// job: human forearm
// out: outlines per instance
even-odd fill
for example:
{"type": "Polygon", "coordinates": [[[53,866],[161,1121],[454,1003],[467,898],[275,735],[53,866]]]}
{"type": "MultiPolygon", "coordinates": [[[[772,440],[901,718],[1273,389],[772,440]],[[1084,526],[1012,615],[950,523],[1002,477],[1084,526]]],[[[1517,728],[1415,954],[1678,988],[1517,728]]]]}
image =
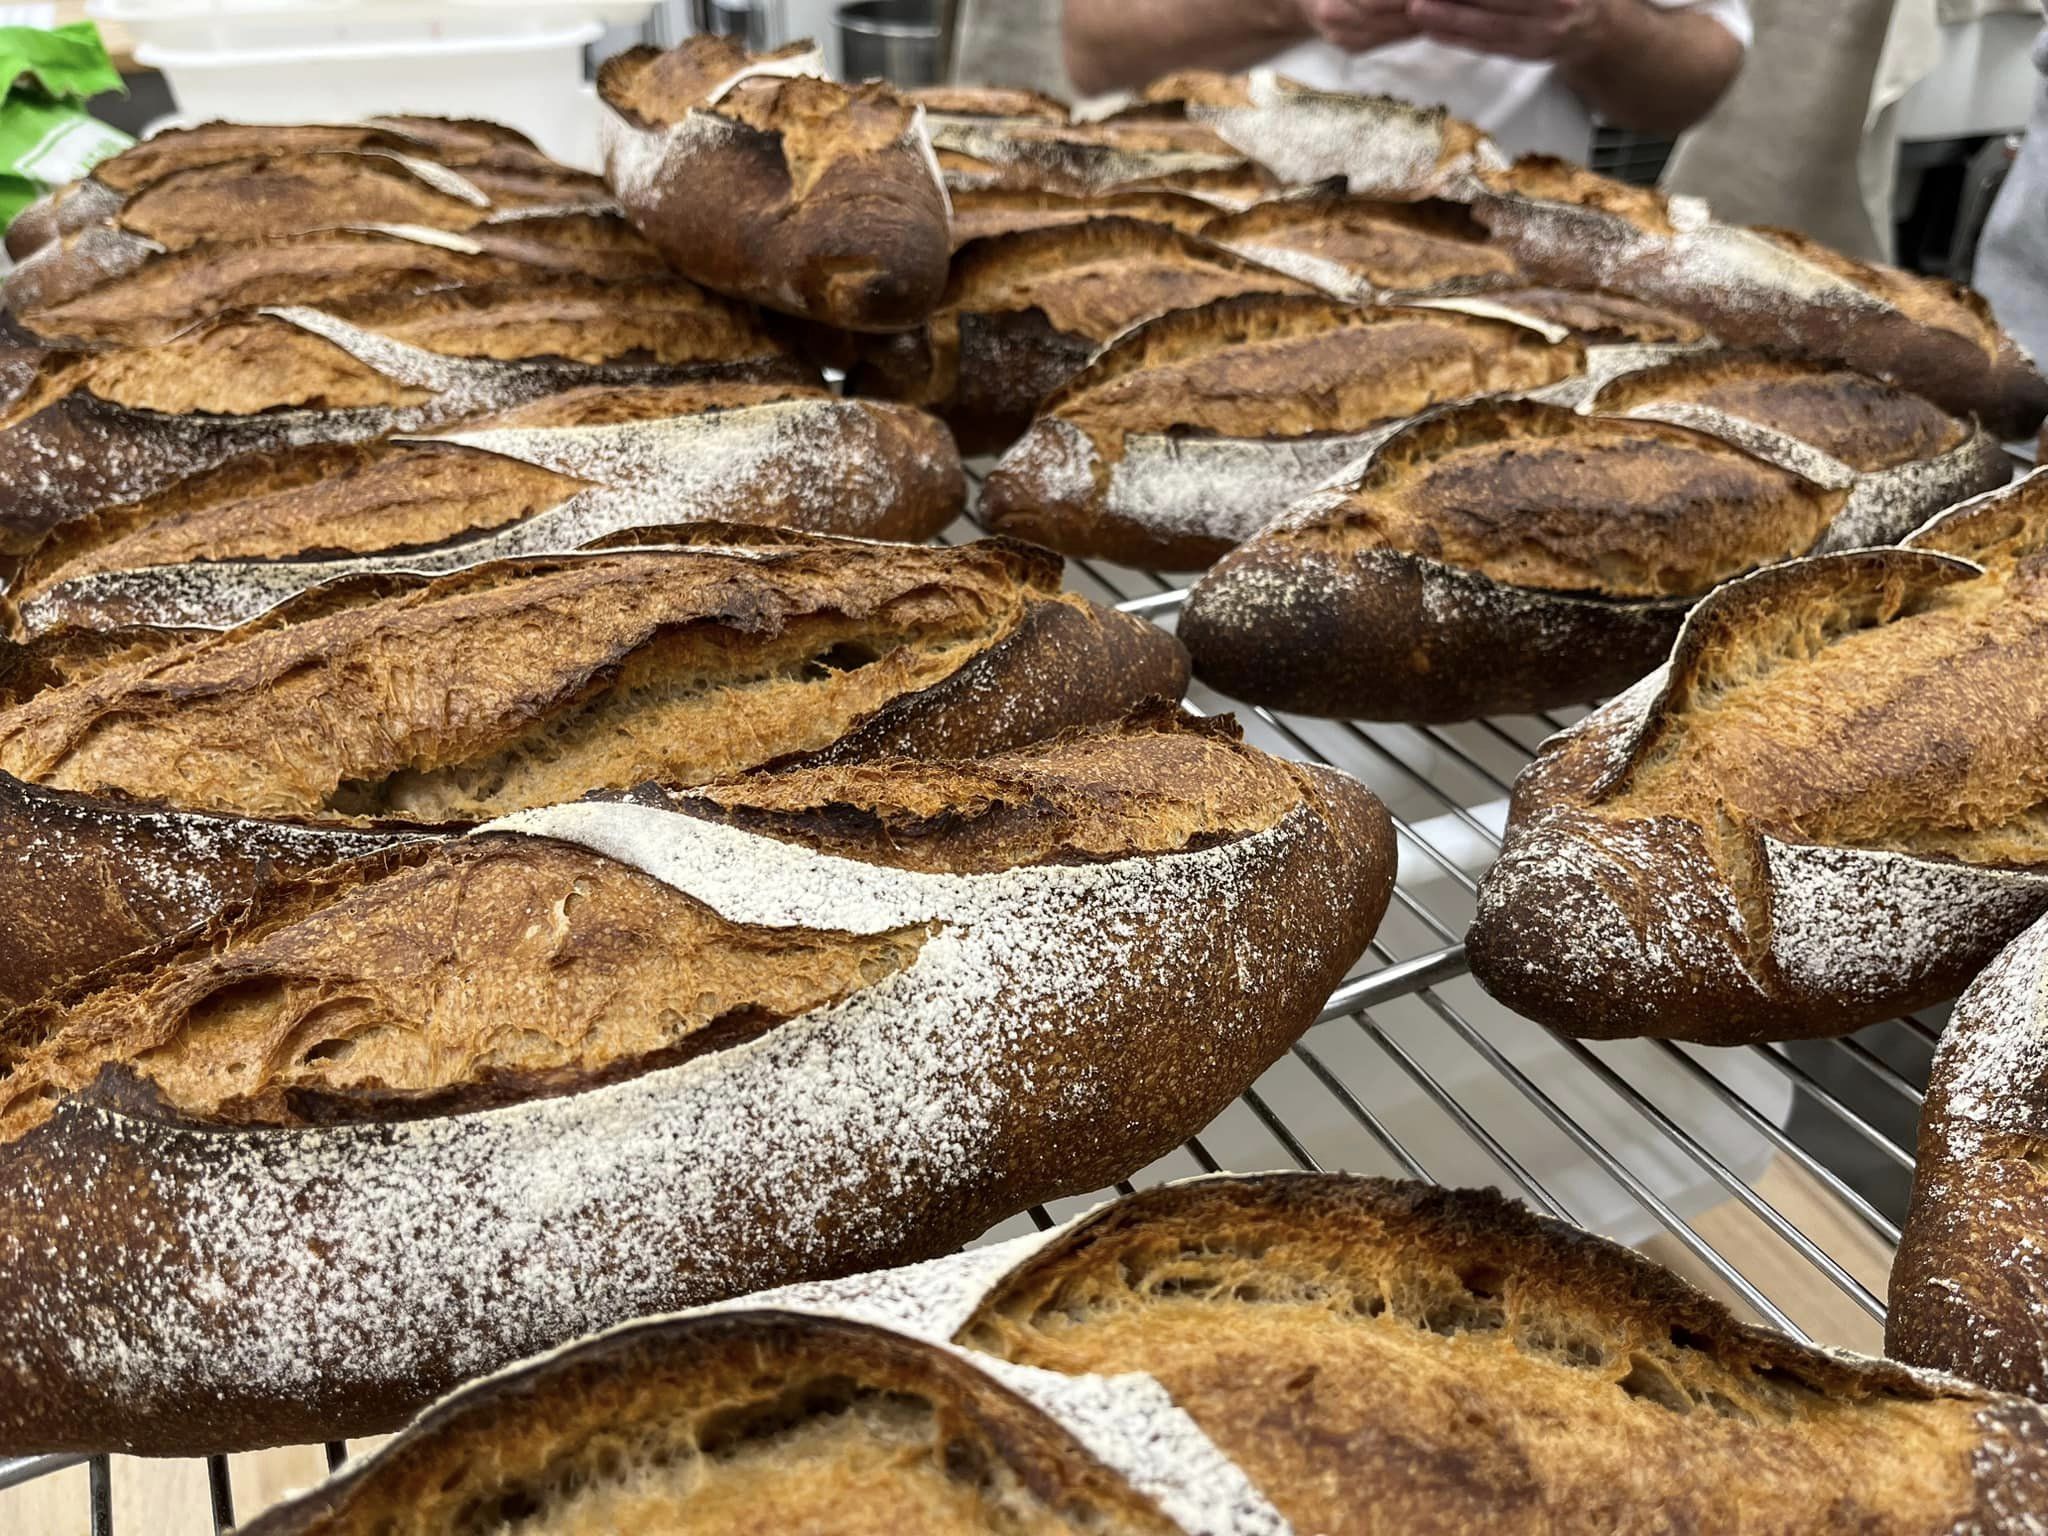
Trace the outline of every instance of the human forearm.
{"type": "Polygon", "coordinates": [[[1697,123],[1718,101],[1740,69],[1744,50],[1726,28],[1711,18],[1691,12],[1658,9],[1640,0],[1596,0],[1603,23],[1588,29],[1584,42],[1559,59],[1560,79],[1600,116],[1617,127],[1645,133],[1675,134],[1697,123]]]}
{"type": "Polygon", "coordinates": [[[1138,86],[1177,69],[1199,68],[1233,71],[1246,68],[1311,35],[1312,28],[1298,0],[1064,0],[1064,51],[1067,71],[1083,95],[1138,86]]]}

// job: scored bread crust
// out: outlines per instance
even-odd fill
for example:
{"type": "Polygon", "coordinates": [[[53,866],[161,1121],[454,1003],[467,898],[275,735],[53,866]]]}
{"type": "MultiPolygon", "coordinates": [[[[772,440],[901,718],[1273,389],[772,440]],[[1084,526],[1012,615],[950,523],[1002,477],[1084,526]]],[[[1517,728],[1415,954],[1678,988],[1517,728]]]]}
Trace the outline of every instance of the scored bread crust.
{"type": "Polygon", "coordinates": [[[991,528],[1083,558],[1101,558],[1144,569],[1185,570],[1204,568],[1296,501],[1361,460],[1404,419],[1450,401],[1508,392],[1569,399],[1589,363],[1584,349],[1553,331],[1500,314],[1373,306],[1305,295],[1252,294],[1170,312],[1130,328],[1040,404],[1032,424],[987,477],[980,507],[991,528]]]}
{"type": "Polygon", "coordinates": [[[1854,260],[1792,231],[1721,223],[1695,199],[1665,198],[1547,157],[1528,157],[1506,172],[1489,173],[1472,203],[1476,214],[1536,278],[1578,287],[1610,288],[1693,316],[1728,344],[1778,349],[1836,361],[1908,388],[1958,415],[1974,415],[2001,441],[2033,433],[2048,412],[2048,381],[1994,319],[1982,296],[1950,282],[1854,260]]]}
{"type": "Polygon", "coordinates": [[[320,582],[371,571],[441,572],[500,558],[565,551],[626,528],[721,517],[815,532],[900,541],[927,540],[958,515],[965,501],[965,476],[944,424],[912,408],[877,401],[840,399],[812,386],[715,380],[663,388],[589,386],[415,438],[379,441],[341,458],[328,445],[265,458],[261,476],[232,472],[210,488],[188,480],[155,498],[63,524],[23,559],[9,594],[15,633],[28,638],[56,629],[142,625],[226,628],[320,582]],[[321,478],[326,463],[344,471],[321,478]]]}
{"type": "Polygon", "coordinates": [[[631,220],[685,274],[713,289],[828,325],[862,332],[908,329],[928,314],[944,289],[949,252],[948,207],[922,114],[879,81],[851,88],[823,79],[822,56],[799,45],[757,57],[731,39],[699,35],[666,53],[644,45],[607,59],[599,72],[602,148],[608,182],[631,220]]]}
{"type": "MultiPolygon", "coordinates": [[[[1306,495],[1218,562],[1191,592],[1180,626],[1201,676],[1234,697],[1285,709],[1343,717],[1442,721],[1547,709],[1609,695],[1644,675],[1668,651],[1689,608],[1715,581],[1742,573],[1725,565],[1720,542],[1779,504],[1818,509],[1817,537],[1781,555],[1817,553],[1896,540],[1943,506],[2004,482],[2007,462],[1996,441],[1964,424],[1937,417],[1927,455],[1858,471],[1800,438],[1837,427],[1807,394],[1811,378],[1801,365],[1701,352],[1619,374],[1572,417],[1539,400],[1484,403],[1429,413],[1388,436],[1342,481],[1306,495]],[[1500,508],[1499,534],[1512,550],[1516,525],[1561,495],[1546,475],[1578,472],[1533,461],[1520,438],[1565,445],[1577,430],[1626,434],[1632,451],[1666,456],[1666,486],[1692,460],[1703,481],[1686,489],[1685,522],[1701,524],[1717,503],[1731,516],[1731,529],[1700,546],[1704,575],[1649,591],[1569,590],[1479,568],[1422,542],[1346,548],[1343,531],[1356,508],[1372,509],[1377,481],[1465,441],[1503,443],[1489,485],[1463,487],[1500,508]],[[1517,475],[1534,477],[1527,512],[1514,503],[1517,475]],[[1624,415],[1600,415],[1601,399],[1629,399],[1624,415]],[[1723,486],[1712,481],[1717,461],[1732,478],[1723,486]]],[[[1595,534],[1627,567],[1656,565],[1677,528],[1655,531],[1632,497],[1595,534]]],[[[1834,386],[1843,415],[1874,414],[1873,436],[1897,420],[1927,428],[1921,403],[1846,379],[1834,386]]],[[[1600,564],[1589,533],[1587,569],[1600,564]]]]}
{"type": "Polygon", "coordinates": [[[1298,278],[1333,296],[1363,303],[1510,287],[1522,281],[1519,267],[1510,253],[1491,242],[1464,205],[1440,199],[1397,203],[1340,193],[1319,193],[1306,197],[1277,198],[1213,219],[1199,231],[1205,238],[1298,278]]]}
{"type": "Polygon", "coordinates": [[[643,285],[542,281],[321,308],[293,306],[216,319],[160,346],[88,355],[47,353],[25,364],[12,406],[0,408],[0,554],[23,554],[58,524],[119,503],[133,501],[240,456],[420,431],[594,382],[672,382],[710,374],[745,379],[801,379],[806,373],[746,312],[673,278],[643,285]]]}
{"type": "MultiPolygon", "coordinates": [[[[0,1350],[0,1447],[15,1451],[88,1444],[170,1454],[385,1430],[453,1383],[589,1329],[664,1309],[946,1252],[1017,1209],[1122,1177],[1198,1130],[1292,1042],[1369,939],[1392,884],[1391,824],[1369,792],[1337,772],[1281,763],[1240,746],[1229,727],[1178,725],[1172,713],[980,763],[759,775],[671,804],[566,804],[506,819],[462,840],[334,867],[109,983],[148,995],[282,972],[250,968],[375,919],[384,883],[495,860],[508,869],[599,866],[706,907],[722,921],[826,944],[872,934],[911,944],[909,958],[842,999],[639,1073],[496,1083],[418,1106],[424,1117],[243,1129],[165,1103],[112,1065],[0,1149],[0,1279],[14,1324],[0,1350]]],[[[432,966],[474,918],[443,901],[406,940],[432,966]]],[[[46,1007],[11,1023],[17,1041],[44,1038],[69,1015],[46,1007]]],[[[572,907],[554,908],[566,935],[552,963],[572,978],[579,953],[572,907]]],[[[491,996],[545,995],[541,976],[491,996]]],[[[518,910],[565,899],[535,889],[518,910]]]]}
{"type": "Polygon", "coordinates": [[[1890,1279],[1886,1353],[1909,1363],[1948,1372],[1998,1390],[2048,1398],[2048,1267],[2041,1238],[2048,1229],[2048,1196],[2042,1191],[2041,1159],[2048,1142],[2048,1030],[2044,1030],[2044,966],[2048,966],[2048,923],[2037,922],[2011,943],[1964,992],[1943,1030],[1930,1072],[1918,1133],[1912,1195],[1890,1279]]]}
{"type": "MultiPolygon", "coordinates": [[[[1484,1192],[1335,1174],[1203,1177],[1114,1200],[1061,1228],[914,1267],[762,1293],[725,1306],[628,1325],[472,1384],[431,1410],[393,1442],[256,1523],[251,1536],[353,1536],[445,1524],[448,1504],[513,1499],[569,1527],[578,1496],[612,1481],[648,1487],[645,1466],[704,1421],[703,1381],[730,1413],[778,1396],[793,1375],[815,1380],[843,1371],[851,1339],[914,1346],[1016,1392],[1187,1533],[1271,1536],[1286,1529],[1356,1536],[1525,1528],[1650,1532],[1676,1528],[1792,1536],[1854,1528],[1883,1536],[2021,1536],[2048,1510],[2048,1425],[2039,1406],[1878,1360],[1812,1347],[1734,1320],[1724,1307],[1638,1254],[1484,1192]],[[715,1354],[736,1338],[759,1341],[767,1366],[757,1384],[732,1385],[715,1354]],[[622,1416],[649,1449],[599,1473],[605,1431],[622,1416]],[[1067,1342],[1122,1320],[1121,1341],[1087,1361],[1067,1342]],[[1283,1310],[1295,1317],[1294,1336],[1267,1345],[1256,1331],[1283,1310]],[[782,1344],[794,1336],[813,1369],[792,1370],[782,1344]]],[[[806,1491],[830,1476],[803,1456],[799,1416],[773,1424],[769,1489],[806,1491]]],[[[697,1476],[663,1480],[651,1504],[676,1520],[707,1519],[697,1476]]],[[[908,1384],[876,1363],[852,1370],[853,1396],[908,1384]]],[[[844,1388],[816,1411],[846,1412],[844,1388]]],[[[921,1475],[913,1452],[896,1475],[921,1475]]]]}
{"type": "Polygon", "coordinates": [[[1039,403],[1075,375],[1103,345],[1132,326],[1167,311],[1196,308],[1236,294],[1309,292],[1307,285],[1172,227],[1119,215],[989,237],[964,245],[956,256],[944,297],[920,330],[892,337],[864,338],[847,383],[852,392],[916,403],[946,420],[964,454],[1001,452],[1026,430],[1039,403]]]}
{"type": "Polygon", "coordinates": [[[1089,123],[1054,123],[1031,118],[936,117],[931,124],[932,141],[948,191],[1032,191],[1091,197],[1123,193],[1181,193],[1206,201],[1212,209],[1241,207],[1273,192],[1278,184],[1271,171],[1199,126],[1183,122],[1118,118],[1089,123]]]}
{"type": "MultiPolygon", "coordinates": [[[[2048,870],[2022,862],[1970,862],[1947,854],[1823,841],[1723,803],[1711,827],[1692,811],[1629,808],[1621,798],[1695,700],[1749,665],[1797,666],[1835,639],[1915,613],[1986,578],[1978,565],[1947,550],[1968,546],[1969,529],[2011,520],[2037,526],[2043,482],[2031,479],[1938,516],[1903,548],[1855,551],[1788,563],[1728,583],[1693,610],[1666,666],[1548,743],[1515,785],[1502,856],[1483,881],[1468,947],[1473,974],[1497,999],[1555,1030],[1592,1038],[1651,1036],[1730,1044],[1841,1034],[1954,996],[1995,954],[2048,908],[2048,870]]],[[[1868,792],[1910,813],[1919,790],[1878,776],[1868,792]]],[[[1887,754],[1881,720],[1869,726],[1872,753],[1887,754]]],[[[1814,783],[1825,785],[1828,765],[1816,762],[1814,783]]]]}
{"type": "Polygon", "coordinates": [[[1197,234],[1216,214],[1215,206],[1194,196],[1176,191],[1118,191],[1088,195],[994,188],[952,191],[952,237],[956,251],[971,241],[1034,229],[1082,223],[1100,217],[1127,217],[1164,224],[1189,234],[1197,234]]]}
{"type": "MultiPolygon", "coordinates": [[[[41,727],[164,709],[186,674],[207,674],[209,697],[240,689],[249,741],[295,733],[343,754],[340,732],[322,730],[319,711],[341,708],[381,723],[374,741],[352,726],[346,752],[381,751],[380,766],[337,769],[343,783],[466,759],[461,743],[503,738],[505,751],[605,690],[638,653],[624,606],[592,608],[630,572],[672,572],[679,591],[673,624],[638,641],[650,655],[667,633],[690,622],[730,636],[740,677],[750,648],[774,643],[787,623],[840,602],[855,612],[953,586],[992,611],[1014,602],[1016,622],[931,678],[880,697],[820,745],[810,719],[787,719],[785,731],[726,742],[730,772],[772,760],[855,761],[876,756],[975,756],[1117,717],[1147,698],[1179,698],[1188,674],[1179,643],[1146,622],[1058,594],[1058,558],[998,539],[946,551],[878,545],[741,525],[699,524],[627,531],[588,553],[493,563],[436,579],[392,574],[342,579],[311,590],[239,628],[181,648],[145,644],[122,672],[102,661],[74,682],[30,697],[41,727]],[[401,655],[380,638],[403,618],[401,604],[461,607],[465,624],[520,610],[522,582],[553,576],[580,613],[590,653],[523,655],[516,676],[466,678],[458,709],[426,682],[437,656],[457,657],[466,631],[414,635],[401,655]],[[276,666],[335,668],[344,643],[359,669],[336,675],[349,697],[299,698],[298,713],[266,720],[263,681],[276,666]],[[605,577],[606,543],[627,562],[605,577]],[[93,702],[127,699],[106,714],[93,702]]],[[[0,882],[0,1002],[22,1002],[111,959],[203,921],[249,893],[271,867],[307,868],[364,834],[429,830],[418,823],[357,821],[343,810],[296,804],[291,816],[196,815],[190,808],[217,755],[175,707],[163,716],[165,749],[190,753],[184,808],[161,799],[77,794],[1,777],[8,879],[0,882]],[[100,912],[93,923],[45,924],[40,912],[100,912]]],[[[0,717],[16,728],[28,717],[11,711],[0,717]]]]}

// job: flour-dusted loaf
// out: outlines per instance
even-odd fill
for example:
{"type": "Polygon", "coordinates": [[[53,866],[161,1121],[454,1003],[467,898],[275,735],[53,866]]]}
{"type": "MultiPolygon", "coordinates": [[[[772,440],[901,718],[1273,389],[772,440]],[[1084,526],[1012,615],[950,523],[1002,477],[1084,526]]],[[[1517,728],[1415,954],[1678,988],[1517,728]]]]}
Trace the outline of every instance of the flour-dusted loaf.
{"type": "Polygon", "coordinates": [[[23,554],[60,522],[144,497],[236,457],[429,429],[584,384],[670,381],[709,374],[782,380],[808,376],[751,311],[679,279],[666,277],[627,284],[556,278],[363,299],[325,307],[293,305],[219,318],[153,345],[87,353],[39,352],[18,370],[0,356],[0,555],[23,554]]]}
{"type": "Polygon", "coordinates": [[[1218,216],[1215,205],[1187,193],[1167,190],[1114,191],[1095,195],[998,188],[952,192],[952,236],[956,249],[975,240],[1027,230],[1083,223],[1096,218],[1124,217],[1165,224],[1192,235],[1218,216]]]}
{"type": "Polygon", "coordinates": [[[2048,1399],[2048,1199],[2041,1182],[2043,1148],[2048,1142],[2048,1007],[2043,984],[2048,955],[2048,922],[2037,922],[2004,950],[1963,994],[1944,1030],[1931,1068],[1919,1128],[1911,1202],[1891,1274],[1885,1350],[1893,1357],[2004,1390],[2048,1399]]]}
{"type": "Polygon", "coordinates": [[[1168,313],[1127,331],[1043,403],[1031,426],[988,476],[980,506],[990,527],[1075,555],[1150,569],[1181,570],[1203,567],[1360,458],[1395,424],[1429,407],[1477,396],[1545,390],[1584,373],[1585,349],[1533,323],[1433,309],[1366,307],[1312,295],[1249,295],[1168,313]]]}
{"type": "Polygon", "coordinates": [[[1328,293],[1360,302],[1511,287],[1520,283],[1520,268],[1511,253],[1493,242],[1465,205],[1440,199],[1394,202],[1327,192],[1315,196],[1272,199],[1213,219],[1200,231],[1206,238],[1299,278],[1328,293]]]}
{"type": "Polygon", "coordinates": [[[946,195],[920,110],[879,81],[851,87],[824,78],[822,54],[805,42],[757,57],[731,38],[697,34],[666,53],[643,46],[605,60],[598,77],[606,178],[629,217],[682,272],[706,286],[817,322],[852,330],[900,330],[914,325],[933,309],[945,285],[949,249],[946,195]]]}
{"type": "Polygon", "coordinates": [[[830,1532],[1151,1531],[1115,1488],[1187,1536],[1458,1536],[1477,1531],[1717,1532],[1732,1536],[2026,1536],[2048,1518],[2048,1417],[2038,1405],[1737,1323],[1722,1306],[1637,1254],[1483,1192],[1305,1173],[1205,1179],[1127,1196],[1057,1231],[907,1269],[788,1289],[612,1331],[468,1387],[423,1416],[394,1443],[250,1526],[251,1536],[394,1536],[464,1529],[471,1510],[509,1511],[536,1536],[617,1530],[830,1532]]]}
{"type": "Polygon", "coordinates": [[[1123,192],[1175,192],[1200,198],[1222,208],[1237,208],[1274,192],[1279,184],[1270,170],[1198,125],[1176,120],[1118,119],[1086,124],[1049,122],[1041,118],[934,118],[930,132],[943,178],[951,192],[1004,190],[1100,196],[1123,192]]]}
{"type": "Polygon", "coordinates": [[[461,1380],[598,1326],[778,1284],[942,1254],[1025,1206],[1125,1177],[1203,1126],[1293,1042],[1373,934],[1392,885],[1392,829],[1378,801],[1342,773],[1281,762],[1244,747],[1229,722],[1197,723],[1164,706],[1126,723],[968,762],[817,766],[726,781],[695,794],[543,807],[452,840],[406,844],[268,891],[228,922],[0,1022],[0,1289],[11,1324],[0,1344],[0,1452],[89,1445],[171,1454],[376,1432],[461,1380]]]}
{"type": "Polygon", "coordinates": [[[1974,415],[2003,440],[2031,434],[2048,411],[2048,384],[2020,347],[1999,328],[1981,296],[1942,280],[1854,260],[1792,231],[1731,225],[1712,218],[1702,203],[1612,181],[1563,162],[1532,156],[1504,172],[1488,172],[1474,211],[1532,275],[1543,281],[1610,288],[1692,315],[1728,344],[1768,347],[1835,361],[1912,389],[1958,415],[1974,415]]]}
{"type": "Polygon", "coordinates": [[[226,628],[324,580],[376,571],[446,571],[496,558],[570,550],[618,530],[655,523],[720,518],[877,539],[923,541],[957,516],[965,500],[965,477],[945,426],[918,410],[885,402],[842,399],[812,385],[710,380],[664,385],[588,385],[418,437],[319,445],[235,462],[149,497],[61,525],[22,561],[7,598],[17,636],[138,625],[226,628]]]}
{"type": "Polygon", "coordinates": [[[1476,126],[1443,111],[1385,97],[1318,90],[1263,69],[1234,77],[1194,70],[1168,75],[1146,88],[1136,113],[1171,113],[1210,132],[1272,170],[1284,183],[1304,185],[1342,177],[1355,195],[1405,201],[1435,196],[1469,197],[1475,172],[1506,167],[1505,156],[1476,126]]]}
{"type": "Polygon", "coordinates": [[[1073,726],[1116,718],[1148,697],[1176,698],[1187,680],[1184,653],[1163,631],[1060,592],[1057,558],[996,540],[950,549],[875,544],[730,524],[620,534],[623,547],[491,563],[437,579],[393,574],[318,587],[245,625],[201,640],[138,637],[135,651],[88,657],[69,678],[0,713],[0,999],[19,999],[195,922],[248,893],[258,865],[280,845],[318,863],[328,834],[451,826],[647,779],[688,786],[772,762],[965,755],[1019,745],[1073,726]]]}
{"type": "Polygon", "coordinates": [[[920,405],[947,420],[964,454],[999,452],[1021,436],[1039,402],[1078,372],[1104,343],[1141,321],[1173,309],[1197,308],[1219,298],[1246,293],[1308,293],[1308,285],[1166,225],[1118,216],[1049,228],[1034,228],[975,241],[958,251],[942,303],[921,329],[903,335],[865,339],[848,388],[920,405]]]}
{"type": "Polygon", "coordinates": [[[1654,1035],[1727,1043],[1842,1033],[1950,997],[2048,906],[2048,873],[2033,815],[2044,796],[2048,709],[2036,681],[2048,640],[2048,600],[2039,569],[2048,541],[2048,480],[2039,475],[1941,515],[1900,548],[1833,554],[1766,570],[1718,589],[1690,617],[1666,667],[1549,743],[1515,787],[1503,856],[1484,881],[1469,944],[1473,973],[1500,1000],[1548,1026],[1590,1037],[1654,1035]]]}

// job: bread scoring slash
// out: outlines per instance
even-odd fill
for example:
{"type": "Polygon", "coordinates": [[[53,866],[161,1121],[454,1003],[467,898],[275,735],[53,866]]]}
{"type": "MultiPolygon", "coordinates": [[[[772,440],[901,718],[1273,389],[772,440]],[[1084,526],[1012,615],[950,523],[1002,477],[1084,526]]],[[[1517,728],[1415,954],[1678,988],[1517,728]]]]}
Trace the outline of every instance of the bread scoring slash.
{"type": "Polygon", "coordinates": [[[14,1323],[0,1347],[0,1451],[91,1445],[170,1454],[377,1432],[461,1380],[598,1326],[776,1284],[942,1254],[1025,1206],[1124,1177],[1198,1130],[1294,1041],[1371,937],[1392,886],[1391,826],[1375,798],[1341,773],[1280,762],[1244,747],[1228,723],[1195,724],[1164,707],[1128,722],[966,762],[890,761],[767,772],[687,793],[541,807],[451,840],[406,844],[265,891],[236,917],[0,1022],[0,1294],[14,1323]]]}

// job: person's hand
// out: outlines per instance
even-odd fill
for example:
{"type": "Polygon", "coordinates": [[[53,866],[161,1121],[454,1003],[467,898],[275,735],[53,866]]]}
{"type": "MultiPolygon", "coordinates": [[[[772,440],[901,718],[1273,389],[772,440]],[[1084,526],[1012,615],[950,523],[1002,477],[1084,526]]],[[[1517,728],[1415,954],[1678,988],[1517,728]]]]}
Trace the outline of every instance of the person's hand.
{"type": "Polygon", "coordinates": [[[1599,26],[1603,9],[1602,0],[1409,0],[1406,13],[1415,31],[1431,40],[1479,52],[1540,61],[1567,61],[1584,50],[1599,26]]]}
{"type": "Polygon", "coordinates": [[[1348,52],[1361,52],[1419,35],[1421,29],[1410,15],[1411,0],[1295,0],[1304,19],[1320,38],[1348,52]]]}

